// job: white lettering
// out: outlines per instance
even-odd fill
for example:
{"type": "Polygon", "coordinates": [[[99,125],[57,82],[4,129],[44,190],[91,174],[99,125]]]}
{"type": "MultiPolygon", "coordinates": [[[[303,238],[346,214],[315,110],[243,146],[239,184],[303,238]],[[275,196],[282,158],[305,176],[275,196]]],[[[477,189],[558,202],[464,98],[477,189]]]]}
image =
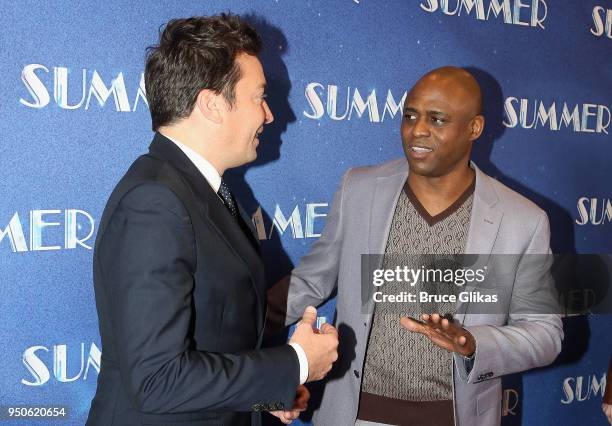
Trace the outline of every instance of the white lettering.
{"type": "Polygon", "coordinates": [[[68,99],[68,76],[69,72],[67,67],[54,67],[54,98],[57,105],[61,108],[70,110],[79,109],[85,100],[86,88],[87,72],[84,68],[82,71],[82,92],[80,101],[76,104],[70,106],[68,99]]]}
{"type": "Polygon", "coordinates": [[[540,127],[547,127],[552,131],[557,131],[563,128],[571,128],[575,132],[601,133],[608,134],[608,129],[611,123],[612,115],[609,108],[605,105],[599,105],[587,103],[569,106],[565,101],[559,116],[556,101],[549,104],[539,100],[531,100],[525,98],[507,97],[504,102],[505,117],[503,121],[503,125],[510,128],[519,127],[526,129],[534,129],[540,127]]]}
{"type": "Polygon", "coordinates": [[[607,10],[601,6],[594,6],[592,14],[593,18],[594,28],[589,29],[592,34],[598,37],[602,36],[605,34],[607,38],[612,39],[612,9],[607,10]],[[605,24],[604,21],[604,13],[605,15],[605,24]]]}
{"type": "Polygon", "coordinates": [[[146,97],[146,91],[145,84],[144,73],[141,73],[141,77],[140,79],[139,86],[134,104],[132,111],[136,111],[136,109],[138,105],[139,99],[142,99],[145,104],[148,108],[148,101],[146,97]]]}
{"type": "Polygon", "coordinates": [[[317,208],[326,207],[329,205],[326,203],[309,203],[306,207],[306,227],[305,237],[308,238],[319,237],[322,235],[319,233],[314,233],[314,223],[316,218],[325,217],[328,215],[325,213],[317,213],[316,210],[317,208]]]}
{"type": "Polygon", "coordinates": [[[74,376],[72,378],[68,377],[67,366],[67,345],[58,345],[54,346],[54,377],[60,382],[66,383],[71,382],[78,380],[81,375],[83,371],[84,363],[84,346],[85,345],[81,344],[81,348],[80,367],[79,372],[74,376]]]}
{"type": "Polygon", "coordinates": [[[384,121],[385,117],[388,111],[390,118],[394,118],[399,111],[401,117],[402,115],[402,111],[405,100],[407,96],[407,91],[405,91],[402,97],[398,103],[396,103],[394,98],[390,90],[388,90],[387,96],[385,104],[381,121],[384,121]]]}
{"type": "Polygon", "coordinates": [[[320,98],[315,89],[318,88],[323,90],[323,86],[319,83],[309,83],[306,87],[305,91],[305,95],[308,102],[312,110],[312,114],[305,111],[303,113],[307,118],[314,119],[319,119],[323,117],[324,113],[323,103],[320,98]]]}
{"type": "Polygon", "coordinates": [[[108,89],[97,71],[94,71],[85,107],[86,111],[89,107],[92,95],[97,99],[99,105],[103,107],[112,93],[115,103],[116,111],[127,112],[131,112],[130,108],[122,72],[120,72],[116,78],[112,80],[111,87],[108,89]]]}
{"type": "Polygon", "coordinates": [[[64,247],[68,249],[75,249],[77,245],[78,245],[91,250],[92,247],[84,243],[93,236],[94,230],[94,219],[89,213],[82,210],[74,209],[70,209],[65,211],[65,243],[64,247]],[[78,223],[77,218],[79,214],[87,218],[89,225],[89,233],[84,237],[79,239],[76,233],[82,229],[82,225],[78,223]]]}
{"type": "Polygon", "coordinates": [[[571,383],[575,381],[574,379],[570,377],[571,378],[566,378],[563,382],[563,391],[565,395],[565,398],[561,400],[562,405],[563,404],[570,404],[574,400],[574,396],[573,389],[571,383]]]}
{"type": "Polygon", "coordinates": [[[290,224],[291,227],[293,238],[303,238],[304,236],[301,223],[301,218],[298,206],[295,207],[292,213],[289,218],[285,218],[279,205],[277,203],[275,210],[273,223],[268,236],[269,240],[275,228],[276,228],[281,236],[290,224]]]}
{"type": "Polygon", "coordinates": [[[454,9],[450,7],[451,0],[427,0],[420,4],[420,8],[424,11],[429,13],[433,13],[439,10],[444,14],[450,16],[466,16],[473,15],[475,19],[484,21],[501,16],[505,24],[534,27],[545,29],[543,24],[547,17],[548,9],[546,2],[543,0],[529,0],[525,1],[519,0],[456,0],[454,9]]]}
{"type": "Polygon", "coordinates": [[[54,214],[60,214],[61,210],[33,210],[30,214],[30,247],[33,251],[56,250],[60,250],[61,246],[58,245],[44,246],[42,242],[42,232],[44,228],[55,226],[59,226],[61,222],[47,222],[43,220],[43,215],[54,214]]]}
{"type": "Polygon", "coordinates": [[[28,107],[35,108],[42,108],[49,104],[50,98],[49,93],[41,80],[34,72],[41,69],[48,74],[49,70],[45,66],[38,64],[31,64],[24,67],[22,71],[21,78],[32,98],[34,102],[30,102],[20,97],[20,103],[28,107]]]}
{"type": "Polygon", "coordinates": [[[24,252],[28,251],[27,245],[20,219],[19,218],[18,213],[15,213],[9,222],[8,226],[4,230],[0,231],[0,243],[4,237],[7,236],[11,244],[12,252],[24,252]]]}
{"type": "Polygon", "coordinates": [[[337,121],[345,119],[349,113],[349,107],[350,87],[347,88],[346,107],[345,105],[344,114],[340,116],[337,115],[337,97],[338,87],[334,85],[328,85],[327,109],[327,113],[330,118],[337,121]]]}
{"type": "Polygon", "coordinates": [[[459,7],[458,16],[462,16],[460,15],[463,8],[468,16],[471,13],[472,9],[476,9],[476,18],[480,20],[486,20],[485,15],[483,1],[481,0],[461,0],[459,7]]]}
{"type": "Polygon", "coordinates": [[[43,346],[34,346],[27,349],[23,354],[22,361],[34,379],[34,381],[29,381],[25,379],[21,379],[21,383],[28,386],[39,386],[48,382],[50,378],[50,373],[48,369],[41,359],[36,354],[37,351],[42,350],[48,352],[47,348],[43,346]]]}
{"type": "Polygon", "coordinates": [[[367,98],[367,102],[363,100],[360,93],[358,89],[355,89],[353,95],[353,99],[350,110],[348,120],[350,120],[354,110],[360,118],[367,108],[368,109],[370,122],[380,122],[380,119],[377,105],[376,96],[376,90],[374,89],[367,98]]]}

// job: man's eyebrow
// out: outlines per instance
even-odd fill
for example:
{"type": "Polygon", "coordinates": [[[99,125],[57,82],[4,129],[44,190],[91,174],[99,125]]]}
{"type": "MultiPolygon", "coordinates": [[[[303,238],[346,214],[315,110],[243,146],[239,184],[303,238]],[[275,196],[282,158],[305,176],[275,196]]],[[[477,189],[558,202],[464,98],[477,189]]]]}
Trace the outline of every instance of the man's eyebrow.
{"type": "MultiPolygon", "coordinates": [[[[427,115],[442,116],[449,116],[449,114],[436,110],[428,110],[426,111],[427,115]]],[[[418,112],[416,108],[408,106],[404,108],[404,112],[407,113],[416,113],[418,112]]]]}

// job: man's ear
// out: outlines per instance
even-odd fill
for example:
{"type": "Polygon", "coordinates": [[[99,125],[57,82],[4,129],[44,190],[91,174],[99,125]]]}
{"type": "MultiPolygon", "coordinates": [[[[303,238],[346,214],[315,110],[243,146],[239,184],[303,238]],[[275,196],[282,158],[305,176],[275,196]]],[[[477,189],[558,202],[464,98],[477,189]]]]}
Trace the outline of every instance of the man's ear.
{"type": "Polygon", "coordinates": [[[195,108],[197,108],[204,118],[216,124],[221,124],[223,121],[223,111],[224,103],[221,94],[218,94],[208,89],[203,89],[198,93],[196,100],[195,108]]]}
{"type": "Polygon", "coordinates": [[[470,141],[473,141],[479,138],[483,132],[485,121],[484,117],[481,115],[477,115],[471,120],[470,125],[470,141]]]}

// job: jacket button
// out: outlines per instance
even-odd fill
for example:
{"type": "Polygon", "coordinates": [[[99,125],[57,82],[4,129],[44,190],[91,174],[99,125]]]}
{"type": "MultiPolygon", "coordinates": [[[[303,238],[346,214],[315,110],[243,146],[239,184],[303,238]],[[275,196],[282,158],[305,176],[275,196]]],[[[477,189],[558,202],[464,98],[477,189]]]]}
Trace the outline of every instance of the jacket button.
{"type": "Polygon", "coordinates": [[[360,376],[360,375],[359,371],[355,370],[353,372],[356,378],[359,378],[360,376]]]}

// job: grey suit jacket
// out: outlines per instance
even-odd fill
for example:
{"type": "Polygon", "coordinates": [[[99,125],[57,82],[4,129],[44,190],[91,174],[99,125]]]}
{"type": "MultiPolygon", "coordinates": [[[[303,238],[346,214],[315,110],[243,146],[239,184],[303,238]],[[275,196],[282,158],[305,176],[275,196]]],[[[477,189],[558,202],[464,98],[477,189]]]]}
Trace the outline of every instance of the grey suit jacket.
{"type": "MultiPolygon", "coordinates": [[[[357,413],[363,368],[372,315],[362,309],[360,285],[361,277],[360,254],[383,254],[396,204],[408,174],[408,163],[402,158],[376,166],[350,169],[345,175],[335,195],[322,235],[292,273],[287,302],[287,324],[298,321],[307,305],[321,305],[337,287],[336,315],[335,323],[340,333],[340,358],[335,368],[342,374],[330,374],[325,385],[322,402],[314,417],[314,425],[354,425],[357,413]]],[[[528,262],[518,261],[511,272],[512,282],[508,282],[508,310],[499,314],[470,313],[469,306],[456,317],[475,337],[477,347],[473,366],[469,374],[461,358],[455,355],[453,365],[455,420],[456,425],[498,425],[501,421],[501,376],[552,363],[560,351],[563,334],[560,316],[555,314],[538,314],[520,310],[521,302],[536,297],[552,306],[556,303],[548,264],[536,271],[528,262]]],[[[475,192],[465,253],[486,256],[490,254],[549,254],[549,225],[546,213],[533,203],[482,172],[473,164],[476,174],[475,192]]]]}

